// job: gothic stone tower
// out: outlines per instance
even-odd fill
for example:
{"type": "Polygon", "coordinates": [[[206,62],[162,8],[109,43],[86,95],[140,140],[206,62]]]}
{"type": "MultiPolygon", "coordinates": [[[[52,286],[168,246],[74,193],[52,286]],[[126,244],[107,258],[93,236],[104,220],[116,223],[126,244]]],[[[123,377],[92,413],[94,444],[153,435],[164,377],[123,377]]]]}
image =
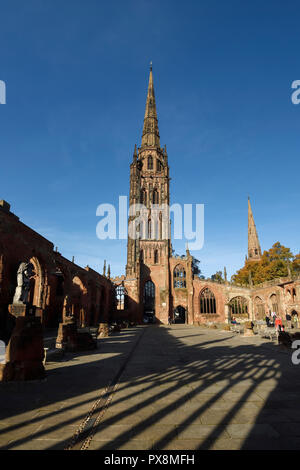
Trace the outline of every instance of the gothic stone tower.
{"type": "Polygon", "coordinates": [[[166,148],[161,149],[153,81],[152,67],[151,65],[145,113],[141,147],[134,150],[133,160],[130,166],[130,190],[129,205],[135,207],[140,204],[140,210],[129,216],[128,222],[129,226],[136,221],[134,232],[139,233],[133,238],[129,227],[128,236],[126,274],[127,286],[130,279],[136,279],[137,285],[136,300],[140,307],[140,315],[150,319],[154,316],[162,322],[167,323],[169,311],[170,271],[169,262],[171,251],[169,216],[169,169],[166,148]]]}
{"type": "Polygon", "coordinates": [[[250,202],[250,198],[248,196],[248,260],[251,261],[259,261],[261,258],[261,249],[258,237],[251,206],[250,202]]]}

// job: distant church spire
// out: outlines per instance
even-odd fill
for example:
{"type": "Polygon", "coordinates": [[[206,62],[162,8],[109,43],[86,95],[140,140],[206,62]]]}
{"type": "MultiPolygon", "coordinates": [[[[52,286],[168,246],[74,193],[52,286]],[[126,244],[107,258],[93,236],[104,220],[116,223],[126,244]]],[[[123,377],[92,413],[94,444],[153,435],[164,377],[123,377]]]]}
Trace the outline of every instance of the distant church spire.
{"type": "Polygon", "coordinates": [[[251,206],[250,199],[248,196],[248,260],[251,261],[251,260],[256,261],[260,260],[262,255],[259,241],[255,224],[251,206]]]}
{"type": "Polygon", "coordinates": [[[160,139],[158,127],[158,122],[157,115],[155,98],[153,80],[152,65],[152,61],[150,64],[150,69],[148,89],[145,112],[142,139],[142,147],[160,147],[160,139]]]}

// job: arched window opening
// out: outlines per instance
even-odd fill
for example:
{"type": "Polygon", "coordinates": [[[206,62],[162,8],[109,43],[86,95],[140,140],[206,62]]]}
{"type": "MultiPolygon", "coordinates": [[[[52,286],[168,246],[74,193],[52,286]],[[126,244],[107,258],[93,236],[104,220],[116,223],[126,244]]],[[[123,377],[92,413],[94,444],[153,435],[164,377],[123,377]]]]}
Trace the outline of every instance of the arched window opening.
{"type": "Polygon", "coordinates": [[[153,168],[153,158],[150,154],[148,157],[148,170],[152,170],[153,168]]]}
{"type": "Polygon", "coordinates": [[[144,310],[146,315],[154,315],[155,309],[155,287],[154,283],[150,280],[145,283],[144,288],[144,310]]]}
{"type": "Polygon", "coordinates": [[[160,161],[160,160],[157,159],[157,172],[161,172],[162,170],[162,165],[160,161]]]}
{"type": "Polygon", "coordinates": [[[37,307],[41,307],[42,305],[42,269],[39,260],[35,257],[34,257],[30,259],[30,263],[32,264],[34,272],[34,276],[30,279],[29,303],[37,307]]]}
{"type": "Polygon", "coordinates": [[[152,200],[153,204],[159,204],[159,194],[157,190],[155,189],[154,188],[152,200]]]}
{"type": "Polygon", "coordinates": [[[279,312],[277,298],[276,294],[272,294],[270,297],[271,308],[271,312],[274,312],[277,316],[279,312]]]}
{"type": "Polygon", "coordinates": [[[241,315],[248,316],[248,304],[247,300],[244,297],[238,296],[232,299],[229,304],[230,310],[231,315],[241,315]]]}
{"type": "Polygon", "coordinates": [[[157,264],[158,264],[158,250],[155,250],[154,253],[154,263],[157,264]]]}
{"type": "Polygon", "coordinates": [[[64,294],[64,279],[62,275],[58,275],[57,277],[56,292],[56,296],[63,296],[64,294]]]}
{"type": "Polygon", "coordinates": [[[292,297],[294,303],[296,299],[296,291],[293,287],[292,292],[292,297]]]}
{"type": "Polygon", "coordinates": [[[216,300],[214,294],[208,287],[201,292],[200,297],[200,313],[203,314],[216,314],[216,300]]]}
{"type": "Polygon", "coordinates": [[[162,218],[162,212],[160,212],[159,215],[159,239],[162,239],[163,237],[163,233],[162,218]]]}
{"type": "Polygon", "coordinates": [[[174,270],[174,288],[185,288],[186,286],[186,273],[182,265],[177,265],[174,270]]]}
{"type": "Polygon", "coordinates": [[[143,188],[140,194],[140,203],[144,205],[147,205],[147,194],[145,189],[143,188]]]}
{"type": "Polygon", "coordinates": [[[152,237],[152,226],[151,219],[148,219],[148,237],[146,238],[151,239],[152,237]]]}
{"type": "Polygon", "coordinates": [[[254,311],[256,319],[264,319],[265,315],[265,308],[264,303],[260,297],[255,297],[254,303],[254,307],[255,311],[254,311]]]}
{"type": "Polygon", "coordinates": [[[117,310],[123,310],[126,308],[127,304],[127,293],[125,287],[121,285],[120,285],[116,287],[116,292],[117,306],[117,310]]]}

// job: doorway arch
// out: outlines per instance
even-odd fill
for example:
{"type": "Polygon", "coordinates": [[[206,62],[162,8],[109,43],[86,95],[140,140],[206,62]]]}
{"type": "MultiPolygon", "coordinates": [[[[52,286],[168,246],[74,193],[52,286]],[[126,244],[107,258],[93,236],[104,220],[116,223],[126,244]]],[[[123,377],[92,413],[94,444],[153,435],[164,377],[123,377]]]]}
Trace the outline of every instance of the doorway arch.
{"type": "Polygon", "coordinates": [[[149,280],[145,282],[144,289],[143,297],[144,309],[144,317],[146,321],[152,322],[154,321],[155,313],[155,284],[150,280],[149,280]]]}
{"type": "Polygon", "coordinates": [[[185,324],[186,322],[186,309],[182,306],[180,305],[176,307],[174,311],[174,322],[177,324],[185,324]]]}

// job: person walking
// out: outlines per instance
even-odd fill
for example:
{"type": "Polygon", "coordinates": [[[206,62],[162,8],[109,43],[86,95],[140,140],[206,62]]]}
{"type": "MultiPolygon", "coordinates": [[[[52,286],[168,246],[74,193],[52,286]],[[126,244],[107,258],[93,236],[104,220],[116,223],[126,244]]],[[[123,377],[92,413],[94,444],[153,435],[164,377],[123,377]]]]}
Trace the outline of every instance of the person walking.
{"type": "Polygon", "coordinates": [[[286,315],[287,326],[290,330],[291,329],[292,319],[290,314],[288,312],[286,315]]]}
{"type": "Polygon", "coordinates": [[[276,316],[275,323],[275,327],[278,333],[281,331],[282,331],[282,327],[283,325],[282,320],[280,316],[278,316],[277,318],[276,316]]]}

